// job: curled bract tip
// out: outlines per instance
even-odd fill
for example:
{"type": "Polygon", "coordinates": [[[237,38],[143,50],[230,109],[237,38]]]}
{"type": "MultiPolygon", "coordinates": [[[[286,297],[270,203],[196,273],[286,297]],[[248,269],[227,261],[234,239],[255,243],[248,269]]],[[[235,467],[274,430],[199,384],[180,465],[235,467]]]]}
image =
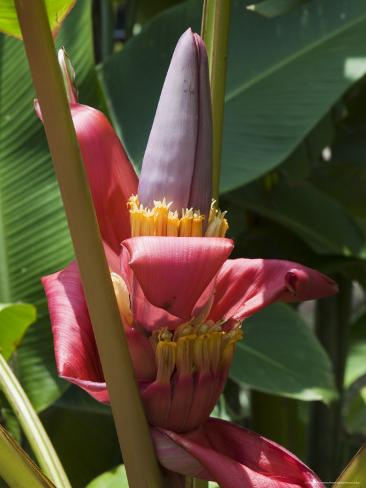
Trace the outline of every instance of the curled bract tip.
{"type": "Polygon", "coordinates": [[[75,71],[72,64],[70,59],[64,47],[61,47],[58,51],[58,62],[61,69],[67,96],[69,103],[77,103],[78,96],[76,87],[75,82],[75,71]]]}

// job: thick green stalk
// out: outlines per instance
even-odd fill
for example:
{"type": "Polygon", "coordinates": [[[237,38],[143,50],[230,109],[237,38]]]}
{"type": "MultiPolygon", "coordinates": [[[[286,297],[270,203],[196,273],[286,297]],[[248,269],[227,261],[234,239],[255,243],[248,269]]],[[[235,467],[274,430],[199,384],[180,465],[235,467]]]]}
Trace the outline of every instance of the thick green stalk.
{"type": "Polygon", "coordinates": [[[114,19],[113,6],[111,0],[100,0],[99,4],[100,6],[100,13],[101,35],[101,60],[104,61],[113,53],[113,39],[114,19]]]}
{"type": "Polygon", "coordinates": [[[40,466],[44,472],[54,483],[58,487],[67,488],[71,488],[69,481],[60,461],[46,432],[41,422],[33,408],[28,398],[4,357],[0,353],[0,389],[4,394],[20,424],[40,466]]]}
{"type": "Polygon", "coordinates": [[[0,477],[6,482],[9,487],[24,488],[54,488],[54,485],[42,474],[38,468],[28,456],[7,432],[0,424],[0,477]]]}
{"type": "Polygon", "coordinates": [[[264,436],[269,438],[282,445],[302,458],[304,456],[305,440],[305,434],[304,429],[298,417],[297,400],[286,398],[256,391],[251,391],[251,426],[253,430],[264,436]]]}
{"type": "Polygon", "coordinates": [[[25,1],[15,0],[19,20],[29,63],[42,114],[48,142],[54,163],[82,281],[103,370],[107,384],[115,423],[130,486],[135,488],[153,488],[162,486],[159,468],[156,460],[149,429],[141,402],[112,284],[100,236],[99,230],[67,100],[44,5],[42,0],[25,1]]]}
{"type": "MultiPolygon", "coordinates": [[[[202,18],[201,34],[206,46],[208,56],[210,79],[212,109],[213,127],[213,157],[212,180],[212,196],[218,203],[219,195],[220,173],[222,146],[222,136],[224,113],[224,102],[227,60],[228,39],[231,7],[231,0],[204,0],[202,18]]],[[[203,480],[193,479],[193,488],[204,488],[208,487],[208,482],[203,480]]]]}
{"type": "Polygon", "coordinates": [[[342,440],[342,410],[344,398],[344,374],[350,327],[350,322],[352,291],[352,282],[340,277],[338,281],[340,291],[338,295],[320,300],[317,304],[316,315],[316,332],[321,342],[328,353],[333,364],[336,385],[339,395],[339,399],[328,406],[316,401],[312,407],[310,429],[309,456],[309,464],[322,479],[334,479],[338,473],[340,465],[342,440]]]}
{"type": "Polygon", "coordinates": [[[220,170],[222,147],[222,135],[224,115],[224,101],[227,63],[228,40],[231,6],[231,0],[204,0],[202,23],[202,36],[205,43],[208,55],[210,74],[213,126],[213,168],[212,181],[213,199],[218,200],[219,194],[220,170]]]}

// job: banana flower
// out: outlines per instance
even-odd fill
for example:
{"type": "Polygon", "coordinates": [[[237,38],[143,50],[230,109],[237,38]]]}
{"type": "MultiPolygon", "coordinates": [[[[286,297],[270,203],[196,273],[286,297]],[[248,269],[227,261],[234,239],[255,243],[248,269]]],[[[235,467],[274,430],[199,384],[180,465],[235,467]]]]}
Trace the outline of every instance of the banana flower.
{"type": "MultiPolygon", "coordinates": [[[[328,296],[338,291],[332,280],[318,272],[293,262],[257,259],[229,259],[234,243],[224,236],[228,229],[227,216],[211,203],[211,173],[212,129],[207,57],[203,41],[189,29],[181,37],[174,52],[161,95],[146,150],[139,180],[107,118],[99,111],[78,103],[67,58],[61,50],[60,62],[65,78],[73,120],[87,173],[123,324],[143,403],[150,424],[160,462],[167,470],[217,481],[223,488],[256,487],[290,488],[322,485],[314,473],[293,455],[280,446],[252,432],[209,416],[225,384],[237,341],[242,339],[241,327],[243,320],[262,308],[276,301],[291,302],[328,296]]],[[[43,278],[51,318],[58,375],[82,388],[99,401],[108,403],[108,395],[79,275],[77,264],[73,262],[63,270],[43,278]]]]}

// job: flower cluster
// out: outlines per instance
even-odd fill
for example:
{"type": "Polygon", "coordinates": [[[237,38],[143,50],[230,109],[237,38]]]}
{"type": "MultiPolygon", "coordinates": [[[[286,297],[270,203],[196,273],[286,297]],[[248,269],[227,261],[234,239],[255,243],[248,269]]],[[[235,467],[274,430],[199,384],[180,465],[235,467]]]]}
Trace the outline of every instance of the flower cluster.
{"type": "MultiPolygon", "coordinates": [[[[209,417],[225,383],[237,341],[242,339],[242,320],[275,301],[291,302],[327,296],[337,291],[336,284],[326,276],[304,266],[287,261],[255,259],[229,259],[234,243],[225,237],[229,226],[225,213],[216,208],[211,199],[212,131],[210,94],[206,51],[201,38],[188,29],[179,40],[168,71],[145,153],[140,179],[136,175],[121,144],[105,116],[92,108],[77,103],[75,91],[70,88],[70,107],[92,194],[123,325],[142,398],[160,461],[170,471],[215,480],[224,488],[247,486],[286,487],[322,486],[315,475],[294,456],[276,444],[242,428],[209,417]]],[[[108,392],[103,376],[77,266],[72,262],[68,267],[43,279],[51,317],[57,366],[60,376],[81,387],[99,401],[108,402],[108,392]]],[[[64,71],[68,69],[61,52],[61,65],[64,71]]],[[[72,78],[65,75],[68,84],[72,78]]]]}

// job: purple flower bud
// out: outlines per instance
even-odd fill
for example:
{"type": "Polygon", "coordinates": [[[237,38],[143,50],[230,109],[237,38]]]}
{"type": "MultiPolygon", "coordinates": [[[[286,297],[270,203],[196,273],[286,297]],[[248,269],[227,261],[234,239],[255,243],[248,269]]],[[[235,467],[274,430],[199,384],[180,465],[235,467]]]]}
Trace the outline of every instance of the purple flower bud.
{"type": "Polygon", "coordinates": [[[180,38],[173,55],[161,94],[144,157],[138,192],[139,200],[144,206],[153,207],[153,200],[165,200],[173,202],[172,210],[179,210],[193,207],[208,216],[211,203],[212,141],[212,119],[207,54],[201,37],[188,29],[180,38]]]}

